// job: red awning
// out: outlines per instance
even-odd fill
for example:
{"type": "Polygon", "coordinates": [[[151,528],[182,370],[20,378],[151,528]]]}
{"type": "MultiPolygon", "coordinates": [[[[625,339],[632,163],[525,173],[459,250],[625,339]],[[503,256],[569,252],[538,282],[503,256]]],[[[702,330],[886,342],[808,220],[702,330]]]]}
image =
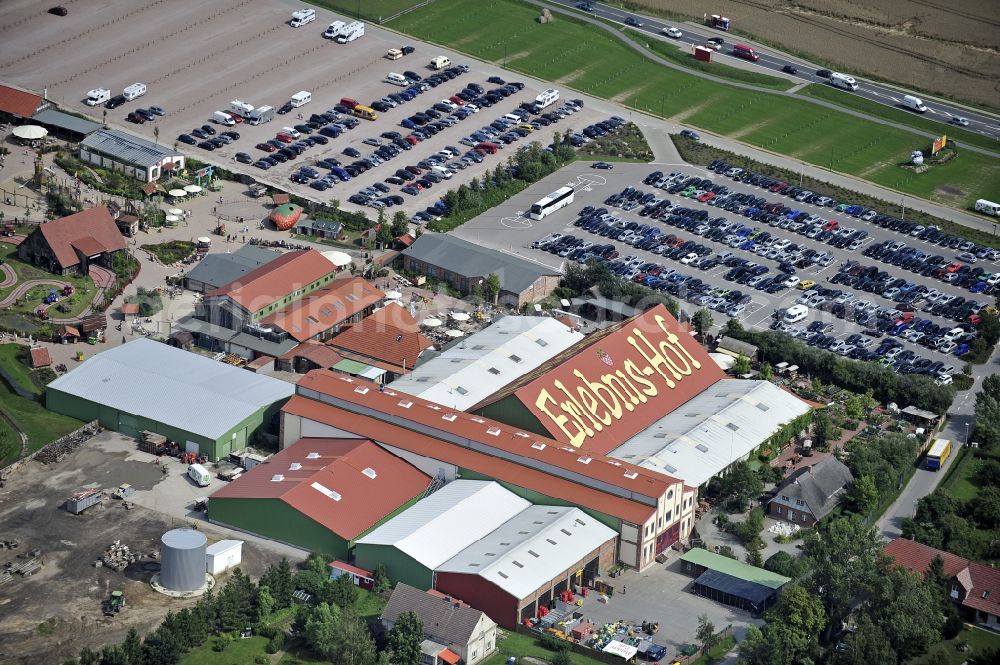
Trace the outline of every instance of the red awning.
{"type": "Polygon", "coordinates": [[[64,336],[68,336],[81,337],[80,331],[76,328],[72,326],[64,326],[64,336]]]}
{"type": "Polygon", "coordinates": [[[121,308],[123,315],[137,315],[139,312],[139,303],[124,303],[121,308]]]}
{"type": "Polygon", "coordinates": [[[460,656],[456,654],[449,649],[446,649],[438,654],[437,657],[441,660],[452,665],[457,665],[460,661],[460,656]]]}

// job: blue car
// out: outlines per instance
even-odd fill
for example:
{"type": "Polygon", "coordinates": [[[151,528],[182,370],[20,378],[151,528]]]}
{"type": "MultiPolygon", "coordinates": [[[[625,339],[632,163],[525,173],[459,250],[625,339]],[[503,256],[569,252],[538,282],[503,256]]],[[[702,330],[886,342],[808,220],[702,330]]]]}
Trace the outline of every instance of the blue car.
{"type": "Polygon", "coordinates": [[[987,282],[980,281],[976,283],[969,289],[971,293],[980,293],[984,291],[988,286],[987,282]]]}
{"type": "Polygon", "coordinates": [[[342,181],[346,181],[350,180],[351,176],[347,171],[342,168],[338,166],[331,169],[331,173],[336,176],[342,181]]]}
{"type": "Polygon", "coordinates": [[[969,344],[960,344],[954,351],[954,356],[961,356],[969,353],[970,349],[969,344]]]}
{"type": "Polygon", "coordinates": [[[407,118],[404,118],[400,123],[401,126],[411,130],[416,129],[417,125],[414,122],[407,118]]]}

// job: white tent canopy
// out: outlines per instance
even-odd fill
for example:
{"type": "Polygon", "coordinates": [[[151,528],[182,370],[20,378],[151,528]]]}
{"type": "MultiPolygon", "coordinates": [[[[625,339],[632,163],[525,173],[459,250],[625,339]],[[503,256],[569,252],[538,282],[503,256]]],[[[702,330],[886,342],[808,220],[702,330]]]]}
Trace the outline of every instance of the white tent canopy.
{"type": "Polygon", "coordinates": [[[202,187],[192,184],[193,185],[188,185],[184,187],[184,191],[191,193],[198,193],[202,191],[202,187]]]}
{"type": "Polygon", "coordinates": [[[429,328],[440,327],[443,323],[439,318],[431,317],[423,320],[422,325],[429,328]]]}
{"type": "Polygon", "coordinates": [[[334,265],[338,267],[342,267],[351,263],[352,261],[351,257],[345,252],[333,250],[322,252],[322,255],[334,265]]]}
{"type": "Polygon", "coordinates": [[[46,136],[48,133],[46,129],[40,126],[32,125],[23,125],[15,128],[12,133],[17,138],[28,140],[33,140],[40,139],[46,136]]]}
{"type": "Polygon", "coordinates": [[[186,196],[187,192],[182,189],[172,189],[167,193],[172,197],[176,198],[180,198],[186,196]]]}
{"type": "Polygon", "coordinates": [[[464,332],[460,330],[454,329],[449,329],[444,332],[448,337],[457,338],[463,336],[464,332]]]}
{"type": "Polygon", "coordinates": [[[184,214],[184,210],[177,208],[171,208],[166,211],[166,213],[171,215],[180,216],[184,214]]]}
{"type": "Polygon", "coordinates": [[[451,318],[455,321],[462,322],[470,320],[470,314],[463,312],[451,312],[451,318]]]}
{"type": "Polygon", "coordinates": [[[396,290],[390,290],[384,293],[387,300],[396,300],[401,298],[403,294],[396,290]]]}

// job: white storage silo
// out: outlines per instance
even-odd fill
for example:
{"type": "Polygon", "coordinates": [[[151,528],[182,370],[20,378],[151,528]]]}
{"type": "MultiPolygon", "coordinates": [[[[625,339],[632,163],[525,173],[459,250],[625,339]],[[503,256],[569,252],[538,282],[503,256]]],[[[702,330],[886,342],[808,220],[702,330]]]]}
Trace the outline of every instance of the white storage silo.
{"type": "Polygon", "coordinates": [[[207,538],[201,531],[189,528],[179,528],[167,532],[161,538],[161,569],[158,582],[169,591],[186,592],[197,590],[204,586],[206,581],[206,554],[207,538]]]}

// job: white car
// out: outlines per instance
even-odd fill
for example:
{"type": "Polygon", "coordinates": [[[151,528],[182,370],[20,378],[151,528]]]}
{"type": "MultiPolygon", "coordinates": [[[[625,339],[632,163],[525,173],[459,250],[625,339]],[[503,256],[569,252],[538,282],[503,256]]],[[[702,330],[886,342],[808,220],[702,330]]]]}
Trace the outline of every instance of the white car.
{"type": "Polygon", "coordinates": [[[662,29],[662,34],[675,39],[679,39],[683,35],[682,31],[675,27],[669,26],[662,29]]]}
{"type": "Polygon", "coordinates": [[[691,263],[699,257],[696,253],[690,253],[682,258],[680,262],[686,265],[691,263]]]}
{"type": "Polygon", "coordinates": [[[969,121],[967,118],[960,116],[953,116],[950,121],[953,124],[964,127],[969,125],[969,121]]]}

